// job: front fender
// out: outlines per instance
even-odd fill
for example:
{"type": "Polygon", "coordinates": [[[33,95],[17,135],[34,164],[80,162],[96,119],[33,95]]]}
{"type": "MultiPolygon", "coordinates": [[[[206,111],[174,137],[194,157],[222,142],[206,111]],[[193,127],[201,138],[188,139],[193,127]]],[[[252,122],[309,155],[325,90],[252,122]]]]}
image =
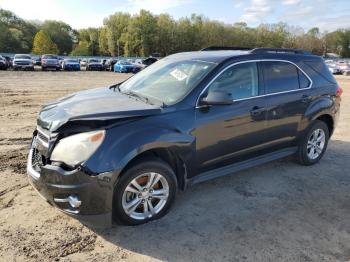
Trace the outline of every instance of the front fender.
{"type": "Polygon", "coordinates": [[[194,137],[188,134],[182,133],[177,130],[173,130],[165,128],[161,128],[147,128],[140,130],[135,130],[127,132],[120,132],[125,135],[120,135],[120,133],[112,130],[106,136],[105,140],[101,146],[91,159],[90,159],[84,164],[94,173],[100,173],[113,171],[115,173],[119,172],[133,159],[138,155],[146,151],[153,149],[166,148],[174,152],[181,154],[185,154],[194,149],[194,137]]]}

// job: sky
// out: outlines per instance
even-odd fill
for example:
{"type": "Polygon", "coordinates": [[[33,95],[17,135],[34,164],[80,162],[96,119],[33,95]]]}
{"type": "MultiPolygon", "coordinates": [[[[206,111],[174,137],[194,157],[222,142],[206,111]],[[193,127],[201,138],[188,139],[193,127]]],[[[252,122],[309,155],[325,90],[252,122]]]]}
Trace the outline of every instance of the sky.
{"type": "Polygon", "coordinates": [[[237,22],[245,22],[250,26],[254,27],[262,23],[269,23],[286,22],[291,25],[302,27],[307,30],[313,27],[318,27],[323,31],[330,31],[340,28],[350,28],[350,0],[235,0],[133,0],[18,0],[0,0],[0,8],[12,11],[22,18],[30,20],[60,20],[70,24],[73,28],[78,29],[90,27],[98,27],[103,25],[103,19],[117,11],[127,12],[134,14],[138,13],[140,9],[145,9],[150,11],[155,14],[166,13],[170,14],[175,19],[191,15],[192,13],[201,14],[211,19],[214,19],[229,24],[237,22]]]}

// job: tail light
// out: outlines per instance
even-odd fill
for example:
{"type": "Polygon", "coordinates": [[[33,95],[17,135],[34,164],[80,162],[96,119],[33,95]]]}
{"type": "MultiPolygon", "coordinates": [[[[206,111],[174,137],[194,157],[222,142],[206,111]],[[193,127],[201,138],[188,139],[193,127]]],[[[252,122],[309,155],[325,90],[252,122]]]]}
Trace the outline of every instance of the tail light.
{"type": "Polygon", "coordinates": [[[342,93],[343,93],[343,89],[340,87],[338,87],[336,91],[336,95],[337,97],[341,97],[342,93]]]}

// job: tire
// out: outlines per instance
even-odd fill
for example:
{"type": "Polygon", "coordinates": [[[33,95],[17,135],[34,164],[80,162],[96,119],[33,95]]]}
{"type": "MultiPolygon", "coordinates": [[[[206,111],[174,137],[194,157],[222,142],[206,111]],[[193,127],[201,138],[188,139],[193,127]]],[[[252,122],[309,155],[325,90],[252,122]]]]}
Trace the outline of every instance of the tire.
{"type": "MultiPolygon", "coordinates": [[[[146,223],[150,221],[158,219],[164,216],[169,210],[175,198],[177,187],[177,180],[173,171],[169,165],[158,159],[149,159],[138,163],[129,168],[121,177],[114,189],[113,210],[113,218],[118,224],[125,225],[137,225],[146,223]],[[149,180],[151,173],[155,175],[160,175],[161,177],[155,185],[148,191],[143,187],[151,180],[149,180]],[[143,190],[133,193],[125,189],[130,188],[130,184],[133,180],[140,184],[143,190]],[[124,208],[133,201],[142,201],[136,205],[136,209],[129,214],[128,215],[124,208]],[[155,192],[158,189],[168,192],[166,200],[158,199],[155,192]],[[150,214],[151,210],[148,206],[150,202],[154,213],[150,214]],[[145,205],[147,206],[148,212],[143,212],[145,205]],[[153,197],[148,195],[151,191],[155,194],[153,197]],[[126,199],[132,195],[128,203],[126,199]],[[140,183],[140,179],[144,181],[144,184],[140,183]]],[[[134,191],[136,187],[131,186],[134,191]]]]}
{"type": "Polygon", "coordinates": [[[326,151],[329,139],[329,131],[328,127],[323,121],[317,120],[311,125],[311,126],[306,133],[306,134],[300,142],[299,145],[297,155],[297,159],[300,164],[308,166],[311,165],[315,164],[321,159],[325,152],[326,151]],[[316,137],[317,132],[317,130],[322,130],[318,133],[317,137],[320,139],[322,135],[322,131],[324,136],[324,140],[321,152],[320,151],[316,152],[313,145],[309,145],[309,143],[316,143],[318,145],[318,150],[320,150],[320,145],[323,143],[319,142],[311,142],[309,141],[316,137]],[[317,153],[312,157],[312,153],[317,153]],[[308,144],[310,148],[311,147],[309,150],[308,146],[308,144]],[[313,151],[310,153],[308,152],[313,151]]]}

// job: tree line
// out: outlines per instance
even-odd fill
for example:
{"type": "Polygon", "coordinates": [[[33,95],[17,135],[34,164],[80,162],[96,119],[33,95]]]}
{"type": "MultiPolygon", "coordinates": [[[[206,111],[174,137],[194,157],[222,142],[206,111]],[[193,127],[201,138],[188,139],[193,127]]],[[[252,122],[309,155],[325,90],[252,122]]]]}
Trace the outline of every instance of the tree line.
{"type": "Polygon", "coordinates": [[[17,53],[54,53],[64,55],[95,56],[99,55],[114,56],[120,55],[129,56],[148,56],[158,52],[162,57],[177,52],[198,50],[210,46],[232,46],[252,48],[256,47],[289,48],[299,48],[307,50],[319,55],[324,55],[328,53],[335,53],[345,57],[350,57],[350,29],[340,29],[330,32],[321,32],[317,27],[306,31],[299,27],[291,26],[285,23],[267,24],[262,24],[254,28],[248,26],[243,22],[228,24],[209,19],[204,16],[195,14],[176,20],[167,14],[155,15],[148,11],[142,10],[136,15],[120,12],[115,13],[104,19],[103,26],[99,28],[89,28],[76,30],[64,22],[48,20],[43,22],[24,20],[9,11],[0,9],[0,52],[17,53]]]}

